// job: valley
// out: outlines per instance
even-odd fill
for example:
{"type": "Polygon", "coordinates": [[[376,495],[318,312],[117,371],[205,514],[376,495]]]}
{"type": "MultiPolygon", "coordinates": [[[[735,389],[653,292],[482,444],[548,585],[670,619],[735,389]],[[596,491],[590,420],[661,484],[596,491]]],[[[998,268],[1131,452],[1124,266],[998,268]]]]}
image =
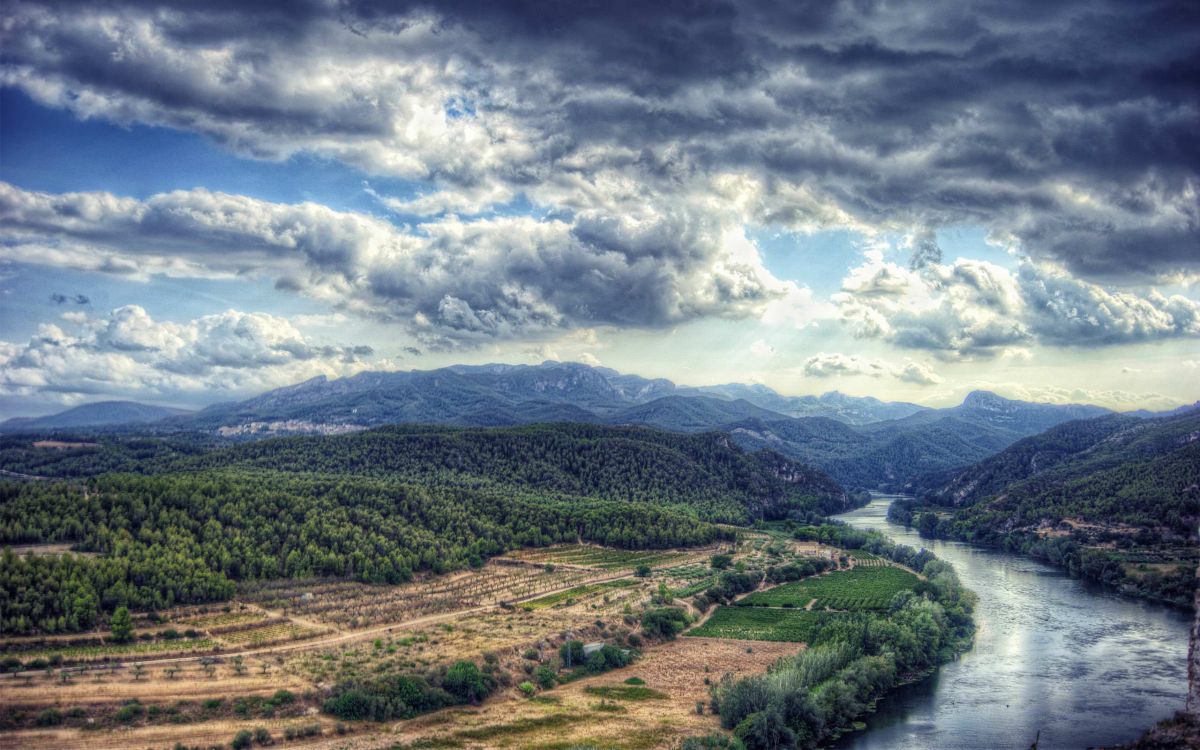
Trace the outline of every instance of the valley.
{"type": "MultiPolygon", "coordinates": [[[[874,522],[863,531],[839,521],[882,509],[865,489],[904,482],[919,495],[889,498],[889,516],[939,538],[950,535],[1050,559],[1076,577],[1095,578],[1097,555],[1123,572],[1105,583],[1183,606],[1194,591],[1195,548],[1186,535],[1196,515],[1195,413],[1135,417],[1048,406],[973,394],[961,407],[854,425],[825,417],[771,419],[798,450],[753,444],[765,434],[747,422],[705,426],[744,407],[736,400],[675,394],[618,412],[645,423],[566,422],[486,426],[391,424],[247,439],[216,427],[178,429],[176,414],[161,423],[7,434],[0,438],[0,492],[1,702],[7,707],[0,742],[33,748],[290,746],[344,748],[679,748],[873,746],[880,720],[928,691],[978,652],[976,607],[995,584],[977,572],[965,583],[937,551],[958,552],[874,522]],[[984,451],[984,460],[963,466],[964,457],[984,451]]],[[[488,374],[493,393],[551,392],[563,373],[551,367],[488,374]]],[[[312,385],[256,401],[276,407],[312,385]]],[[[568,394],[602,413],[604,399],[568,394]]]]}

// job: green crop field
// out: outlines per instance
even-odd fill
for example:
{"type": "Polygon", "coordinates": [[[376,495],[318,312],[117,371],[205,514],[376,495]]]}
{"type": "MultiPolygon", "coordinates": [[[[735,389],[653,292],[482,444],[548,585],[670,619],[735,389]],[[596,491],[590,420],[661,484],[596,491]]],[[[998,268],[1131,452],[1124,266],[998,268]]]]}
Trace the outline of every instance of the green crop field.
{"type": "Polygon", "coordinates": [[[687,632],[687,636],[790,642],[805,642],[811,639],[817,627],[836,615],[801,610],[734,607],[723,606],[718,608],[705,623],[687,632]]]}
{"type": "Polygon", "coordinates": [[[652,567],[659,567],[688,556],[685,552],[635,551],[586,545],[565,545],[529,553],[524,553],[519,556],[528,561],[582,566],[606,570],[631,569],[644,564],[652,567]]]}
{"type": "Polygon", "coordinates": [[[613,581],[609,581],[592,584],[586,584],[525,602],[521,606],[528,610],[548,608],[570,599],[575,599],[606,590],[629,587],[638,585],[640,581],[633,579],[620,579],[613,581]]]}
{"type": "Polygon", "coordinates": [[[789,583],[764,591],[753,593],[737,602],[739,607],[786,607],[805,608],[811,600],[817,600],[812,609],[855,610],[872,610],[885,609],[896,593],[913,587],[919,580],[914,574],[893,566],[858,567],[789,583]]]}

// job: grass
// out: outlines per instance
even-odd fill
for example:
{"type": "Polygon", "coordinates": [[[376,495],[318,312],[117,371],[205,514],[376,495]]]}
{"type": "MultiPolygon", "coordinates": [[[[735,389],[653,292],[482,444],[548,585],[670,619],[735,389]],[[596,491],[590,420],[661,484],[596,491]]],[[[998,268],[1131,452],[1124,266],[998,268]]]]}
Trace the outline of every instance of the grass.
{"type": "Polygon", "coordinates": [[[740,600],[738,607],[785,607],[805,608],[812,599],[817,599],[813,609],[828,609],[852,611],[886,609],[896,593],[913,588],[920,581],[914,574],[893,566],[855,568],[784,584],[768,590],[754,593],[740,600]]]}
{"type": "Polygon", "coordinates": [[[589,686],[584,689],[586,693],[606,699],[633,701],[664,699],[669,697],[666,693],[643,686],[631,685],[617,685],[615,686],[589,686]]]}
{"type": "Polygon", "coordinates": [[[551,607],[570,599],[577,599],[600,591],[618,588],[624,588],[639,585],[639,581],[632,579],[621,579],[619,580],[583,585],[535,599],[521,604],[523,608],[533,610],[551,607]]]}
{"type": "Polygon", "coordinates": [[[542,729],[564,727],[574,723],[587,720],[587,718],[564,713],[557,713],[544,716],[523,718],[510,723],[459,731],[455,733],[453,737],[476,740],[489,740],[509,736],[524,734],[542,729]]]}
{"type": "Polygon", "coordinates": [[[732,607],[719,607],[703,624],[687,632],[688,636],[788,642],[807,642],[812,638],[818,628],[832,616],[827,613],[811,612],[803,610],[732,607]]]}
{"type": "Polygon", "coordinates": [[[547,549],[529,557],[540,562],[567,564],[608,570],[629,569],[645,564],[653,567],[686,557],[685,553],[674,552],[640,551],[594,547],[583,545],[569,545],[547,549]]]}
{"type": "Polygon", "coordinates": [[[75,647],[69,647],[22,652],[17,655],[27,662],[40,658],[47,658],[57,655],[66,660],[85,660],[134,655],[192,651],[210,649],[216,645],[212,639],[185,639],[75,647]]]}

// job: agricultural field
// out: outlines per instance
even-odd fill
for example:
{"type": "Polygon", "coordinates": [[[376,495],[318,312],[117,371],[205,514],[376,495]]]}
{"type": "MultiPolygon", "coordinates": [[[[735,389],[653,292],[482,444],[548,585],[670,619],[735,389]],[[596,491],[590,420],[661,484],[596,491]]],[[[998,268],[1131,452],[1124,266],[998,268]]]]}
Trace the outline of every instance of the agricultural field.
{"type": "Polygon", "coordinates": [[[848,611],[885,609],[898,592],[912,588],[919,580],[917,576],[903,569],[888,564],[871,567],[857,567],[788,583],[763,591],[753,593],[736,602],[739,607],[790,607],[802,609],[848,611]]]}
{"type": "Polygon", "coordinates": [[[608,581],[592,584],[586,584],[528,601],[521,605],[523,609],[534,610],[566,604],[585,598],[600,592],[631,587],[639,585],[639,581],[628,578],[608,581]]]}
{"type": "Polygon", "coordinates": [[[524,550],[508,554],[508,558],[534,563],[576,567],[604,571],[632,570],[642,565],[657,568],[689,561],[701,560],[720,551],[721,547],[702,548],[668,551],[657,550],[639,551],[600,547],[589,545],[563,545],[542,549],[524,550]]]}
{"type": "Polygon", "coordinates": [[[541,594],[584,583],[597,574],[571,569],[546,569],[530,565],[490,563],[478,571],[467,571],[428,578],[418,582],[396,586],[376,585],[330,579],[270,581],[246,586],[241,595],[242,600],[295,617],[308,619],[338,628],[353,629],[404,621],[472,608],[535,598],[541,594]]]}
{"type": "Polygon", "coordinates": [[[692,637],[727,638],[732,639],[803,643],[811,639],[816,628],[831,617],[838,616],[827,613],[792,609],[782,609],[720,606],[702,624],[689,630],[686,635],[692,637]]]}

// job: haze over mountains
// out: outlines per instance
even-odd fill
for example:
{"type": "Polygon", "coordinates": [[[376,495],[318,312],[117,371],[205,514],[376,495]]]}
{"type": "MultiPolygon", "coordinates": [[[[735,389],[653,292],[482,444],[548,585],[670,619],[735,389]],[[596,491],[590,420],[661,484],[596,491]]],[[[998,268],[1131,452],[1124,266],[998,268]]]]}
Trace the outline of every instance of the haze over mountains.
{"type": "Polygon", "coordinates": [[[1027,403],[976,390],[957,407],[938,409],[829,392],[821,396],[786,397],[762,385],[731,384],[696,388],[576,363],[547,362],[540,365],[455,366],[432,371],[368,372],[332,381],[322,377],[270,391],[242,402],[217,404],[190,415],[127,403],[95,404],[37,420],[8,420],[0,428],[9,432],[110,426],[122,421],[138,430],[207,432],[231,438],[262,437],[285,434],[350,432],[383,424],[410,423],[468,426],[502,426],[546,422],[643,425],[684,432],[716,430],[729,433],[737,444],[748,450],[770,449],[821,468],[846,487],[897,487],[922,474],[970,465],[1024,438],[1066,421],[1100,416],[1110,412],[1097,406],[1027,403]]]}
{"type": "Polygon", "coordinates": [[[55,414],[38,417],[15,417],[0,423],[0,430],[12,432],[21,431],[85,428],[152,423],[171,417],[191,414],[187,410],[151,405],[130,401],[106,401],[81,405],[55,414]]]}

